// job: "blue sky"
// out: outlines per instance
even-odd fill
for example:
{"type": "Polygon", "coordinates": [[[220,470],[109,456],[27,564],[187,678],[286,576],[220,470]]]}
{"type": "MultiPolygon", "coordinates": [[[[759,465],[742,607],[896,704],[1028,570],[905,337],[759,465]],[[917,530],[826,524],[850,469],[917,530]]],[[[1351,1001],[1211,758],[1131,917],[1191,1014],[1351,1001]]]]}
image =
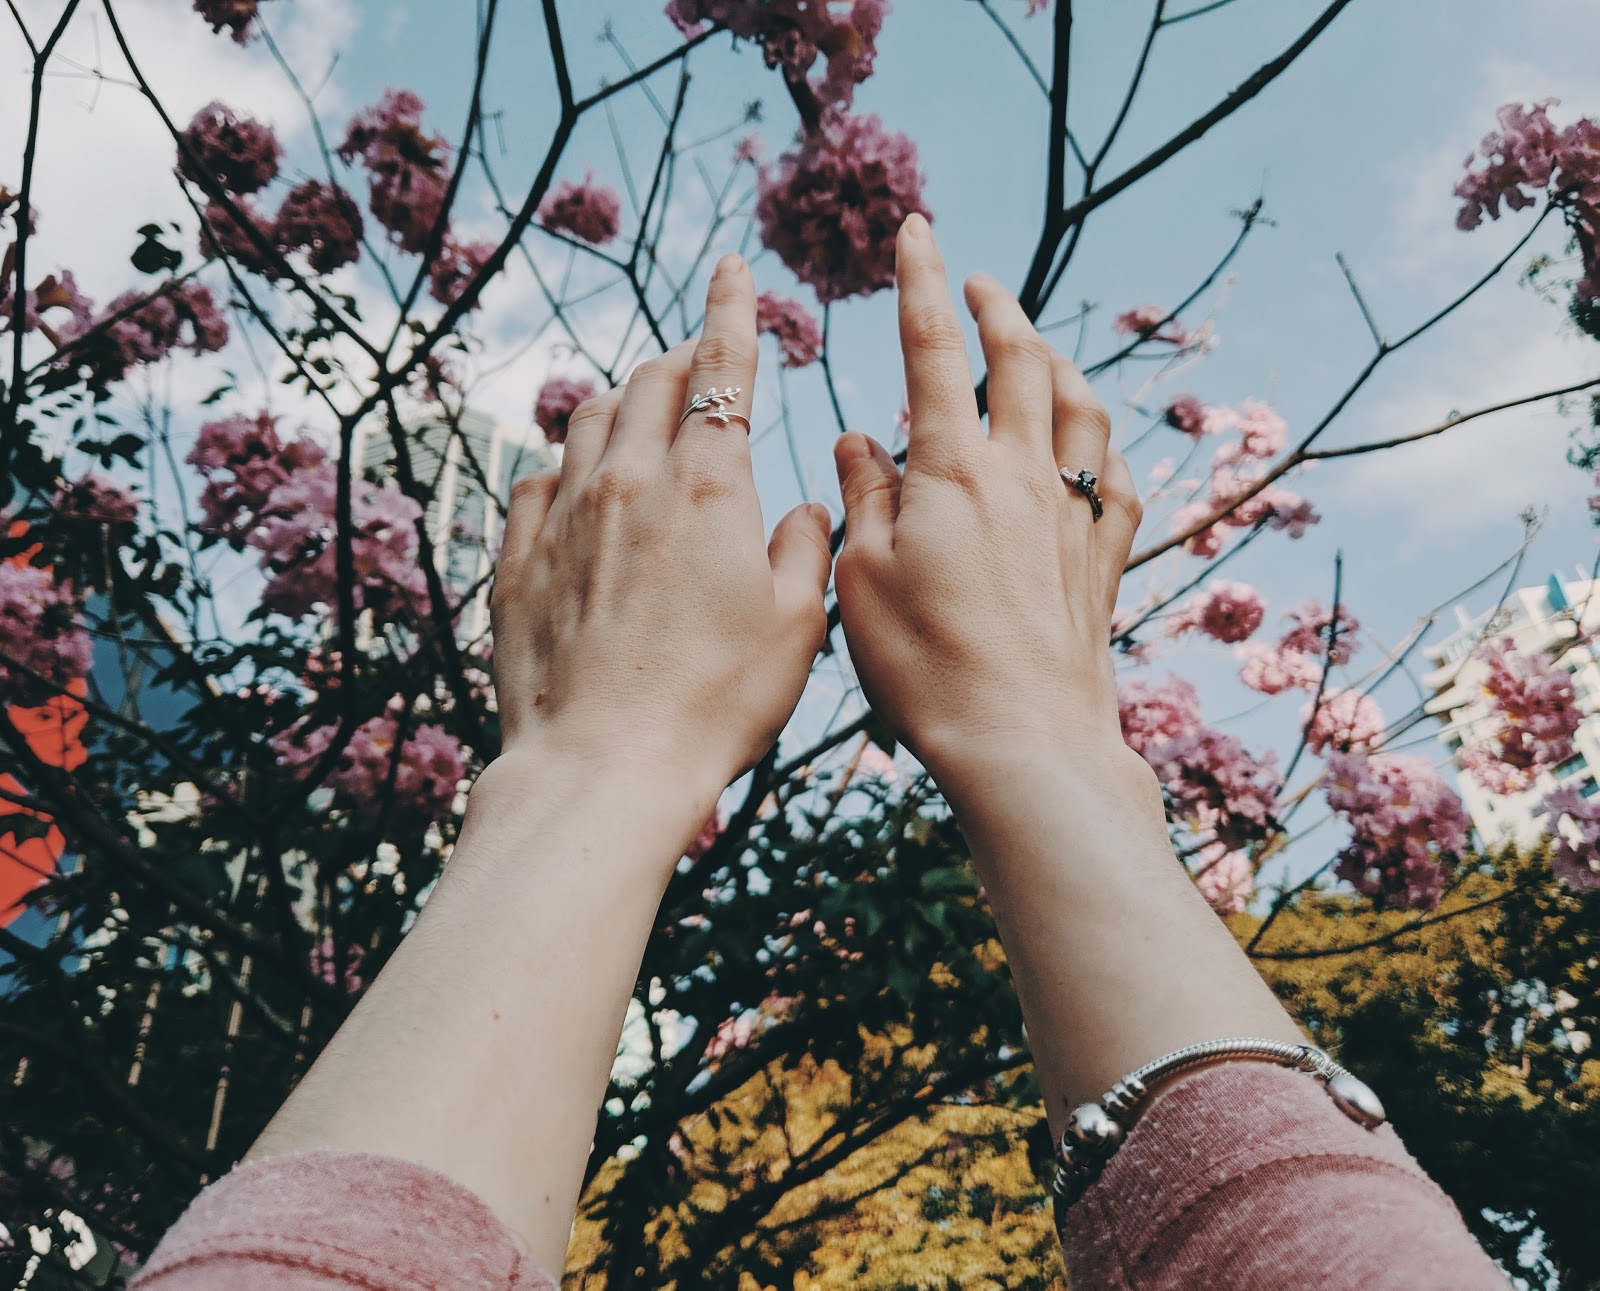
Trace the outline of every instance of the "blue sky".
{"type": "MultiPolygon", "coordinates": [[[[1399,334],[1469,282],[1527,227],[1520,215],[1466,236],[1454,230],[1451,186],[1501,101],[1560,96],[1563,113],[1600,113],[1600,11],[1577,0],[1527,0],[1512,12],[1492,0],[1356,0],[1289,75],[1183,155],[1095,216],[1046,320],[1097,302],[1081,351],[1091,361],[1111,349],[1110,317],[1134,303],[1176,301],[1206,274],[1238,229],[1233,212],[1263,195],[1269,218],[1233,266],[1234,275],[1184,321],[1212,320],[1220,345],[1148,398],[1155,403],[1184,388],[1214,403],[1269,398],[1296,432],[1319,417],[1366,358],[1372,344],[1333,258],[1344,253],[1385,331],[1399,334]]],[[[1426,610],[1504,559],[1522,537],[1518,513],[1530,501],[1551,511],[1526,565],[1529,582],[1595,559],[1585,479],[1562,460],[1567,430],[1580,419],[1548,405],[1495,417],[1399,452],[1326,464],[1290,483],[1315,501],[1326,519],[1297,544],[1275,534],[1226,568],[1264,591],[1273,615],[1311,596],[1328,598],[1335,550],[1343,551],[1345,598],[1379,642],[1396,642],[1426,610]]],[[[1039,92],[973,0],[899,0],[879,42],[878,71],[856,102],[918,141],[936,228],[955,276],[983,268],[1015,286],[1036,240],[1042,207],[1044,106],[1039,92]]],[[[110,77],[60,76],[49,85],[44,157],[75,156],[74,167],[46,160],[38,195],[43,260],[73,266],[101,301],[127,285],[128,228],[156,216],[193,224],[164,171],[168,158],[90,6],[65,45],[79,65],[110,77]],[[105,222],[108,187],[118,221],[105,222]]],[[[1332,445],[1405,433],[1450,413],[1600,372],[1600,351],[1511,275],[1410,351],[1394,356],[1324,439],[1332,445]]],[[[266,8],[288,59],[312,89],[331,132],[387,84],[418,89],[433,126],[454,137],[467,108],[476,4],[284,0],[266,8]]],[[[1286,45],[1321,7],[1298,0],[1242,0],[1166,32],[1106,174],[1136,160],[1286,45]]],[[[179,119],[216,97],[274,121],[299,166],[317,169],[301,110],[259,44],[243,50],[200,31],[186,5],[129,0],[118,6],[134,45],[179,119]]],[[[526,186],[553,121],[554,96],[536,6],[506,4],[485,98],[497,118],[494,163],[513,192],[526,186]]],[[[851,425],[888,441],[903,396],[888,293],[834,311],[841,398],[851,425]]],[[[539,379],[561,355],[526,338],[546,320],[524,276],[490,291],[477,324],[485,342],[484,404],[495,416],[524,419],[539,379]]],[[[697,55],[682,139],[716,134],[761,98],[768,156],[788,145],[794,112],[755,52],[715,41],[697,55]]],[[[1073,127],[1092,144],[1115,109],[1147,17],[1147,6],[1104,1],[1076,6],[1073,127]]],[[[605,21],[638,62],[669,50],[677,37],[655,0],[561,5],[578,91],[622,70],[615,49],[594,39],[605,21]]],[[[815,370],[789,375],[796,449],[812,493],[837,506],[829,448],[835,429],[815,370]]],[[[1208,714],[1219,718],[1253,708],[1226,647],[1172,651],[1162,662],[1201,681],[1208,714]]],[[[598,113],[580,128],[560,173],[621,180],[611,123],[598,113]]],[[[618,105],[614,129],[637,176],[647,180],[660,132],[653,108],[637,93],[618,105]]],[[[781,432],[757,444],[757,476],[771,522],[801,496],[781,432]]],[[[1292,744],[1297,699],[1256,711],[1228,726],[1255,747],[1292,744]]],[[[1145,426],[1124,404],[1151,371],[1144,365],[1098,385],[1126,437],[1145,426]]],[[[1023,19],[1023,0],[992,0],[1047,69],[1050,18],[1023,19]]],[[[490,236],[501,226],[480,186],[469,185],[459,211],[463,228],[490,236]]],[[[1129,578],[1128,599],[1194,573],[1193,562],[1170,559],[1129,578]]],[[[211,376],[198,364],[166,374],[146,392],[182,402],[211,376]]],[[[669,254],[699,229],[705,205],[686,184],[669,254]]],[[[834,708],[824,678],[797,718],[797,746],[834,708]]],[[[810,299],[773,256],[755,257],[760,284],[810,299]]],[[[15,157],[22,77],[10,77],[0,142],[15,157]]],[[[1132,455],[1136,478],[1182,443],[1161,431],[1132,455]]],[[[594,336],[615,328],[620,314],[602,298],[586,317],[594,336]]],[[[720,181],[735,135],[700,150],[720,181]]],[[[1394,715],[1414,698],[1400,678],[1377,696],[1394,715]]],[[[775,408],[771,355],[760,384],[757,424],[775,408]]],[[[1139,546],[1164,532],[1166,508],[1152,507],[1139,546]]],[[[560,273],[565,253],[534,240],[540,262],[560,273]]],[[[37,25],[56,5],[23,0],[22,12],[37,25]]],[[[9,32],[0,42],[5,66],[25,66],[9,32]]],[[[1299,853],[1306,864],[1327,856],[1327,834],[1299,853]]],[[[284,400],[266,380],[240,397],[284,400]]],[[[1563,240],[1553,228],[1539,248],[1559,252],[1563,240]]],[[[1370,640],[1357,664],[1380,657],[1370,640]]]]}

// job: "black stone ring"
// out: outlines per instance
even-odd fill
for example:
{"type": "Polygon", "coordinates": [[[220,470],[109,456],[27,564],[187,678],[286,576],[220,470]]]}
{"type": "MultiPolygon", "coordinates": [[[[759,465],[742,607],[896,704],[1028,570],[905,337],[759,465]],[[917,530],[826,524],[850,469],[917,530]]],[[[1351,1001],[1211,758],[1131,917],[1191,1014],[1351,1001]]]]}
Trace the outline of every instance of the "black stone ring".
{"type": "Polygon", "coordinates": [[[1068,486],[1082,494],[1091,504],[1093,520],[1097,522],[1102,517],[1103,511],[1102,501],[1096,489],[1097,476],[1086,468],[1073,473],[1069,468],[1061,467],[1059,473],[1068,486]]]}

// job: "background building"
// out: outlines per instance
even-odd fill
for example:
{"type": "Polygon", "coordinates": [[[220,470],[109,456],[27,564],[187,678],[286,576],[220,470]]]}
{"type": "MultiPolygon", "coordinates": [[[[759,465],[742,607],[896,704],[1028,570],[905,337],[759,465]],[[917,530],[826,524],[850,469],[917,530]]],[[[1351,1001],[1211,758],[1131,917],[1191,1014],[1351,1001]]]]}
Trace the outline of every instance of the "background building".
{"type": "Polygon", "coordinates": [[[1573,675],[1576,702],[1583,716],[1575,741],[1575,753],[1563,763],[1541,772],[1533,785],[1523,792],[1499,795],[1488,792],[1469,775],[1458,778],[1461,797],[1484,843],[1492,848],[1512,842],[1524,847],[1537,843],[1547,827],[1535,809],[1548,792],[1559,785],[1574,785],[1585,798],[1600,793],[1600,657],[1594,638],[1600,630],[1600,583],[1579,569],[1577,577],[1565,579],[1553,573],[1545,584],[1515,590],[1499,608],[1473,617],[1457,606],[1458,630],[1425,651],[1433,667],[1424,680],[1434,693],[1425,710],[1446,722],[1441,737],[1459,767],[1461,750],[1490,733],[1482,727],[1489,710],[1481,684],[1488,666],[1474,656],[1478,645],[1509,636],[1521,653],[1542,650],[1558,656],[1559,664],[1573,675]]]}
{"type": "MultiPolygon", "coordinates": [[[[414,477],[433,497],[425,517],[444,584],[459,598],[470,600],[459,625],[462,640],[473,641],[488,631],[488,581],[503,519],[515,480],[558,464],[555,451],[534,428],[513,430],[476,411],[466,410],[456,420],[445,420],[433,414],[403,417],[414,477]]],[[[395,455],[387,425],[375,418],[357,428],[352,456],[358,472],[364,475],[393,475],[395,455]]]]}

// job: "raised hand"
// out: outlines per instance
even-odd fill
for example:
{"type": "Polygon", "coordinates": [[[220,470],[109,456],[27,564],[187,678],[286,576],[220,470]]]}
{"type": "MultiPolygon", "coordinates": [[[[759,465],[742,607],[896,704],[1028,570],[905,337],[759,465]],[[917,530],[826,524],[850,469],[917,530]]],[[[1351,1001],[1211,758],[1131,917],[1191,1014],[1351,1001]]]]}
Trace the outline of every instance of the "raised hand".
{"type": "Polygon", "coordinates": [[[702,336],[640,366],[624,386],[583,404],[571,417],[562,468],[519,483],[511,508],[493,594],[496,681],[507,757],[531,745],[602,764],[686,771],[710,798],[769,749],[797,702],[826,627],[823,597],[830,565],[827,509],[811,503],[788,512],[764,545],[761,511],[752,477],[747,421],[757,364],[754,285],[749,270],[737,256],[728,256],[712,275],[702,336]],[[721,396],[684,418],[692,395],[710,390],[721,396]]]}
{"type": "Polygon", "coordinates": [[[966,303],[976,319],[988,369],[990,433],[982,432],[965,347],[937,247],[925,220],[908,218],[896,244],[900,327],[910,407],[909,448],[903,474],[880,444],[858,433],[841,437],[835,453],[846,511],[846,538],[834,571],[843,627],[864,691],[872,705],[950,793],[972,769],[1028,751],[1090,759],[1132,757],[1120,735],[1108,642],[1117,586],[1142,512],[1126,463],[1108,444],[1109,420],[1078,370],[1040,337],[1014,298],[986,274],[966,281],[966,303]],[[1092,471],[1105,512],[1095,521],[1090,499],[1063,481],[1061,469],[1092,471]]]}

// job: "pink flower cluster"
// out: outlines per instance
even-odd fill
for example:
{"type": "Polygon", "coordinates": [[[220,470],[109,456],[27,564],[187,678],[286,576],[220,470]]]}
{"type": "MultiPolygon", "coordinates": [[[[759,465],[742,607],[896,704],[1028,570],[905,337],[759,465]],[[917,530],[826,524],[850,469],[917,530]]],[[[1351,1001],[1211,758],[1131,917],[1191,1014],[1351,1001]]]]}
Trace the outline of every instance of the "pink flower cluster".
{"type": "Polygon", "coordinates": [[[1235,408],[1219,407],[1207,411],[1206,428],[1208,433],[1238,429],[1240,438],[1218,448],[1216,461],[1229,464],[1245,460],[1270,460],[1286,448],[1287,425],[1271,406],[1260,400],[1246,399],[1235,408]]]}
{"type": "Polygon", "coordinates": [[[251,194],[266,186],[277,175],[283,151],[270,127],[251,118],[237,115],[215,100],[201,109],[182,133],[178,165],[181,173],[208,191],[220,190],[232,194],[251,194]]]}
{"type": "Polygon", "coordinates": [[[252,36],[252,25],[256,19],[260,0],[194,0],[193,8],[218,34],[227,27],[236,43],[245,44],[252,36]]]}
{"type": "Polygon", "coordinates": [[[1256,760],[1237,739],[1202,724],[1197,693],[1189,683],[1174,677],[1159,685],[1138,681],[1128,682],[1119,689],[1119,713],[1125,742],[1152,765],[1171,803],[1173,814],[1195,833],[1206,833],[1226,850],[1238,850],[1267,836],[1275,827],[1275,812],[1281,785],[1272,752],[1256,760]]]}
{"type": "Polygon", "coordinates": [[[229,325],[209,289],[195,278],[169,282],[151,294],[131,290],[116,297],[99,313],[70,284],[70,275],[63,275],[64,290],[70,290],[71,301],[56,301],[70,309],[73,321],[54,329],[59,343],[76,342],[72,350],[58,360],[64,365],[87,365],[91,384],[97,389],[124,378],[134,367],[159,362],[175,349],[186,349],[200,355],[221,350],[229,338],[229,325]]]}
{"type": "Polygon", "coordinates": [[[92,644],[81,623],[79,594],[70,583],[57,580],[51,571],[14,559],[0,562],[0,696],[8,703],[42,702],[70,680],[86,676],[92,659],[92,644]]]}
{"type": "Polygon", "coordinates": [[[1170,344],[1180,349],[1187,348],[1196,339],[1173,320],[1169,320],[1167,310],[1156,304],[1146,304],[1126,311],[1116,316],[1112,325],[1114,332],[1134,337],[1142,341],[1158,341],[1170,344]]]}
{"type": "MultiPolygon", "coordinates": [[[[431,722],[419,724],[399,743],[399,722],[391,714],[368,719],[357,728],[324,781],[340,802],[358,816],[371,821],[384,820],[398,832],[417,832],[450,812],[466,768],[461,742],[453,735],[431,722]]],[[[307,729],[298,725],[273,737],[270,742],[280,765],[292,770],[313,767],[328,750],[338,729],[334,725],[307,729]]]]}
{"type": "Polygon", "coordinates": [[[912,211],[927,215],[915,144],[904,135],[887,129],[875,115],[831,114],[792,151],[759,172],[756,213],[763,241],[800,280],[810,284],[823,304],[880,290],[894,282],[894,240],[901,224],[912,211]]]}
{"type": "Polygon", "coordinates": [[[369,209],[402,249],[415,255],[423,252],[442,212],[449,180],[450,145],[442,136],[425,131],[420,123],[425,104],[413,91],[388,89],[377,104],[358,113],[350,122],[338,153],[348,164],[360,159],[369,175],[369,209]]]}
{"type": "Polygon", "coordinates": [[[1183,393],[1174,397],[1163,414],[1166,424],[1197,440],[1202,436],[1219,428],[1212,409],[1192,393],[1183,393]]]}
{"type": "Polygon", "coordinates": [[[1600,298],[1600,125],[1584,117],[1559,130],[1550,120],[1546,110],[1559,101],[1551,97],[1526,108],[1516,102],[1503,105],[1496,113],[1500,128],[1487,134],[1477,150],[1486,163],[1480,170],[1472,169],[1477,156],[1469,154],[1464,164],[1468,170],[1453,190],[1463,203],[1457,217],[1457,227],[1468,232],[1485,220],[1499,218],[1502,200],[1509,211],[1535,206],[1539,194],[1546,192],[1563,208],[1581,251],[1585,272],[1575,289],[1580,299],[1600,298]]]}
{"type": "Polygon", "coordinates": [[[1572,677],[1544,652],[1518,652],[1511,637],[1482,646],[1477,657],[1488,669],[1481,685],[1489,706],[1486,735],[1462,751],[1462,768],[1491,793],[1519,792],[1529,788],[1542,770],[1571,758],[1581,715],[1576,704],[1572,677]]]}
{"type": "Polygon", "coordinates": [[[1404,908],[1432,908],[1438,904],[1450,865],[1467,844],[1468,822],[1461,801],[1424,758],[1404,754],[1333,753],[1328,758],[1329,776],[1325,788],[1328,803],[1351,827],[1351,840],[1338,856],[1335,873],[1375,901],[1404,908]]]}
{"type": "Polygon", "coordinates": [[[781,69],[786,81],[802,82],[819,56],[827,60],[824,74],[809,83],[823,109],[848,109],[856,87],[873,73],[877,40],[890,7],[888,0],[738,0],[669,0],[665,13],[685,36],[692,39],[710,23],[727,28],[735,37],[761,44],[767,67],[781,69]]]}
{"type": "Polygon", "coordinates": [[[272,227],[271,239],[280,252],[304,251],[309,267],[318,274],[328,273],[358,260],[364,224],[358,205],[343,189],[332,183],[313,179],[296,186],[284,199],[272,227]]]}
{"type": "Polygon", "coordinates": [[[1387,724],[1382,708],[1369,696],[1353,688],[1325,692],[1313,716],[1310,702],[1303,706],[1299,715],[1303,727],[1308,722],[1306,746],[1314,753],[1321,753],[1330,747],[1341,752],[1372,749],[1382,740],[1387,724]]]}
{"type": "Polygon", "coordinates": [[[581,182],[568,180],[548,192],[538,208],[538,217],[542,225],[553,232],[564,233],[590,245],[603,245],[615,239],[620,229],[621,204],[619,196],[612,188],[594,181],[590,174],[581,182]]]}
{"type": "Polygon", "coordinates": [[[1551,791],[1539,808],[1547,818],[1549,831],[1553,838],[1552,873],[1574,891],[1588,891],[1600,888],[1600,797],[1584,799],[1575,787],[1570,786],[1551,791]],[[1577,834],[1576,840],[1569,835],[1569,830],[1577,834]]]}
{"type": "Polygon", "coordinates": [[[595,382],[587,379],[552,376],[542,386],[537,397],[534,410],[534,420],[551,444],[564,444],[572,414],[579,405],[596,394],[595,382]]]}
{"type": "MultiPolygon", "coordinates": [[[[268,579],[261,596],[265,607],[296,618],[310,614],[317,605],[338,605],[338,576],[336,532],[337,466],[317,444],[304,438],[285,444],[279,437],[274,419],[264,414],[256,418],[236,417],[204,424],[188,459],[208,480],[200,500],[203,516],[196,526],[205,534],[257,550],[268,579]]],[[[417,559],[420,506],[402,493],[359,480],[351,481],[351,546],[355,583],[353,594],[356,608],[388,615],[413,612],[427,601],[426,583],[417,559]]]]}
{"type": "Polygon", "coordinates": [[[1265,614],[1265,602],[1259,593],[1245,583],[1215,578],[1180,607],[1167,621],[1167,631],[1172,637],[1194,630],[1223,643],[1238,643],[1251,636],[1261,624],[1265,614]]]}
{"type": "Polygon", "coordinates": [[[463,244],[447,234],[438,257],[430,268],[430,290],[435,299],[446,305],[454,303],[468,284],[484,266],[497,248],[496,242],[483,241],[463,244]]]}
{"type": "Polygon", "coordinates": [[[756,322],[757,332],[771,334],[777,339],[782,357],[782,366],[789,368],[805,367],[820,358],[823,342],[822,329],[813,316],[797,301],[767,290],[758,296],[756,322]]]}
{"type": "MultiPolygon", "coordinates": [[[[323,938],[320,944],[312,949],[309,958],[310,967],[317,976],[330,986],[337,984],[338,964],[333,938],[329,936],[323,938]]],[[[363,984],[360,971],[365,949],[356,943],[345,946],[343,958],[343,985],[346,992],[353,995],[359,992],[363,984]]]]}
{"type": "Polygon", "coordinates": [[[1333,665],[1341,665],[1349,660],[1358,646],[1359,621],[1342,605],[1335,628],[1332,611],[1312,600],[1286,614],[1291,626],[1275,644],[1250,643],[1241,647],[1238,653],[1243,662],[1240,677],[1243,684],[1264,694],[1273,695],[1292,688],[1315,690],[1321,678],[1325,661],[1333,665]],[[1329,652],[1330,634],[1333,640],[1331,656],[1329,652]]]}

